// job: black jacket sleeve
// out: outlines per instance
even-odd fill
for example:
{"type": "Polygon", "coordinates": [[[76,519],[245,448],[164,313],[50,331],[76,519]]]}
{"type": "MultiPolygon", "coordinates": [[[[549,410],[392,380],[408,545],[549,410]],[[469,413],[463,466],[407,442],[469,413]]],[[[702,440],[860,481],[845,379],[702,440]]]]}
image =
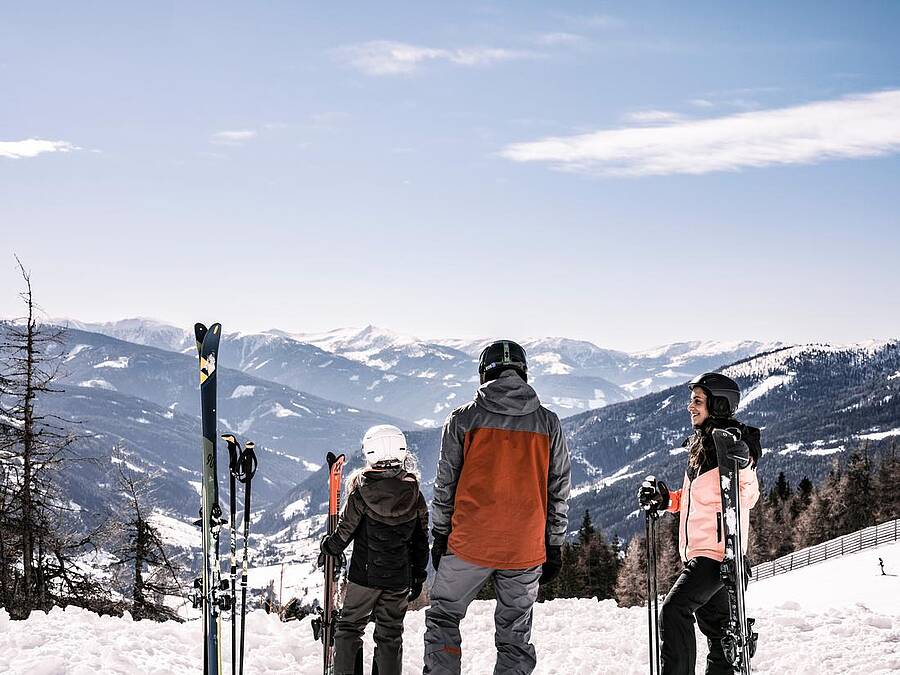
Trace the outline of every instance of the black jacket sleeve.
{"type": "Polygon", "coordinates": [[[424,498],[420,492],[418,500],[416,521],[410,543],[410,564],[414,581],[424,581],[427,575],[426,569],[429,553],[428,529],[429,519],[427,505],[424,498]]]}
{"type": "Polygon", "coordinates": [[[326,539],[325,547],[330,555],[338,555],[343,552],[353,538],[363,518],[365,507],[364,501],[358,491],[350,492],[349,497],[334,534],[326,539]]]}

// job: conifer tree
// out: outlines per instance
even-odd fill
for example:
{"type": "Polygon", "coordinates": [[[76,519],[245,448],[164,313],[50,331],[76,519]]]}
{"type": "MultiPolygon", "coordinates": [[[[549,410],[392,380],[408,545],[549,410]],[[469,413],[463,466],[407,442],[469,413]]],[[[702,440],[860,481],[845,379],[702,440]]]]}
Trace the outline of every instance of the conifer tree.
{"type": "Polygon", "coordinates": [[[805,477],[799,482],[797,491],[791,499],[790,508],[791,521],[794,525],[797,519],[809,505],[812,497],[813,486],[812,481],[807,477],[805,477]]]}
{"type": "Polygon", "coordinates": [[[833,500],[832,513],[836,527],[836,536],[853,532],[874,524],[874,516],[875,506],[871,491],[872,485],[871,465],[868,457],[867,448],[852,453],[848,461],[846,470],[842,477],[835,500],[833,500]]]}
{"type": "Polygon", "coordinates": [[[875,506],[875,517],[877,524],[900,517],[900,456],[896,451],[896,447],[893,443],[891,447],[881,458],[878,469],[873,480],[873,490],[875,506]]]}

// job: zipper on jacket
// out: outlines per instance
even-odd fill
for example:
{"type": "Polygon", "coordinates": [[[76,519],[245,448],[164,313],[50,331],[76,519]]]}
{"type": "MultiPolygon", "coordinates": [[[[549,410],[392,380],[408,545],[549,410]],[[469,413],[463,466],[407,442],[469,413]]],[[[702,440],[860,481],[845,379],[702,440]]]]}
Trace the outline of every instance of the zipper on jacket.
{"type": "Polygon", "coordinates": [[[721,512],[717,512],[716,517],[717,521],[716,525],[717,537],[717,542],[721,543],[722,539],[722,516],[721,512]]]}
{"type": "Polygon", "coordinates": [[[687,500],[687,509],[685,515],[685,526],[684,530],[685,534],[684,540],[684,555],[683,553],[684,560],[688,560],[687,556],[689,535],[689,520],[691,500],[691,495],[693,480],[689,478],[687,500]]]}

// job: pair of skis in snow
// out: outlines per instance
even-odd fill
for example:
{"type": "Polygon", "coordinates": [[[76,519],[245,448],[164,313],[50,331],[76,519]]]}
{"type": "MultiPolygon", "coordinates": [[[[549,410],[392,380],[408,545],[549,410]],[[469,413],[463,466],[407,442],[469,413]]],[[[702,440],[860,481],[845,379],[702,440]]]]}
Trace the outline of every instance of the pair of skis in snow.
{"type": "MultiPolygon", "coordinates": [[[[340,559],[326,554],[324,564],[325,583],[324,602],[318,609],[318,614],[312,621],[314,639],[323,641],[323,675],[330,675],[334,674],[334,638],[339,612],[338,605],[340,566],[340,559]]],[[[325,456],[329,469],[329,503],[327,521],[327,535],[332,535],[337,528],[340,510],[341,481],[345,460],[345,454],[338,455],[330,452],[325,456]]]]}
{"type": "Polygon", "coordinates": [[[230,578],[222,578],[219,551],[221,526],[226,523],[219,502],[217,472],[216,431],[216,396],[218,351],[221,334],[221,324],[215,323],[208,328],[199,323],[194,325],[198,351],[201,401],[202,455],[201,506],[199,524],[202,531],[202,545],[203,559],[200,578],[195,581],[194,607],[201,609],[204,638],[204,675],[220,675],[222,669],[220,645],[221,641],[220,612],[232,611],[232,675],[240,663],[240,674],[243,669],[248,561],[248,547],[251,482],[257,468],[257,460],[253,443],[248,441],[243,449],[232,434],[223,435],[229,450],[231,556],[230,578]],[[235,523],[236,501],[236,481],[245,485],[243,534],[244,544],[241,584],[241,631],[239,657],[236,659],[236,530],[235,523]]]}
{"type": "MultiPolygon", "coordinates": [[[[715,429],[712,433],[717,453],[717,459],[721,482],[720,489],[722,506],[725,553],[721,568],[721,577],[728,595],[729,607],[729,620],[723,628],[722,648],[736,675],[751,675],[751,659],[755,653],[758,634],[753,631],[754,620],[746,615],[745,588],[750,573],[745,561],[742,543],[740,489],[739,471],[742,467],[740,459],[732,457],[731,451],[741,440],[740,430],[736,429],[715,429]]],[[[659,675],[661,671],[657,577],[657,537],[656,533],[658,514],[655,509],[648,509],[645,514],[650,675],[659,675]]]]}
{"type": "Polygon", "coordinates": [[[741,440],[741,433],[737,428],[727,429],[714,429],[712,435],[716,449],[721,481],[720,485],[725,555],[721,569],[721,575],[729,598],[729,620],[723,632],[722,645],[725,656],[738,674],[749,675],[751,671],[751,659],[755,653],[758,634],[753,631],[754,619],[747,617],[745,595],[746,584],[749,577],[749,569],[745,561],[742,539],[740,488],[740,470],[744,467],[740,459],[733,456],[731,451],[741,440]]]}

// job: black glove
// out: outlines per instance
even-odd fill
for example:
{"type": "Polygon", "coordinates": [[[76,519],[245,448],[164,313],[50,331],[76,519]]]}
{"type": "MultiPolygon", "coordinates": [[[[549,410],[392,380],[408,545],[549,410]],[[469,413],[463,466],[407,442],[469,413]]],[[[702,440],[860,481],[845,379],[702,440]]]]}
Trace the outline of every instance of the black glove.
{"type": "Polygon", "coordinates": [[[645,478],[638,491],[638,500],[641,508],[647,511],[654,511],[665,510],[669,504],[669,490],[665,482],[657,480],[654,476],[650,475],[645,478]]]}
{"type": "Polygon", "coordinates": [[[411,602],[415,601],[421,594],[423,588],[424,578],[421,578],[413,580],[410,587],[410,591],[408,597],[408,601],[411,602]]]}
{"type": "Polygon", "coordinates": [[[742,440],[733,444],[726,452],[726,456],[733,461],[737,461],[739,470],[745,468],[750,464],[750,450],[748,445],[742,440]]]}
{"type": "Polygon", "coordinates": [[[341,556],[341,554],[333,553],[329,546],[330,538],[328,535],[324,535],[320,541],[320,552],[317,561],[317,567],[324,567],[326,562],[326,556],[330,556],[335,558],[338,563],[341,556]]]}
{"type": "Polygon", "coordinates": [[[539,585],[544,585],[550,583],[560,574],[562,567],[561,551],[562,547],[548,545],[546,549],[546,560],[542,566],[541,575],[539,579],[539,585]]]}
{"type": "Polygon", "coordinates": [[[442,557],[446,553],[449,535],[433,531],[432,530],[433,542],[431,552],[431,557],[433,568],[437,571],[442,557]]]}
{"type": "Polygon", "coordinates": [[[714,429],[712,433],[713,439],[719,456],[724,455],[726,459],[737,462],[738,469],[743,469],[751,464],[751,454],[749,446],[742,438],[742,433],[740,429],[736,428],[730,428],[728,429],[714,429]]]}

